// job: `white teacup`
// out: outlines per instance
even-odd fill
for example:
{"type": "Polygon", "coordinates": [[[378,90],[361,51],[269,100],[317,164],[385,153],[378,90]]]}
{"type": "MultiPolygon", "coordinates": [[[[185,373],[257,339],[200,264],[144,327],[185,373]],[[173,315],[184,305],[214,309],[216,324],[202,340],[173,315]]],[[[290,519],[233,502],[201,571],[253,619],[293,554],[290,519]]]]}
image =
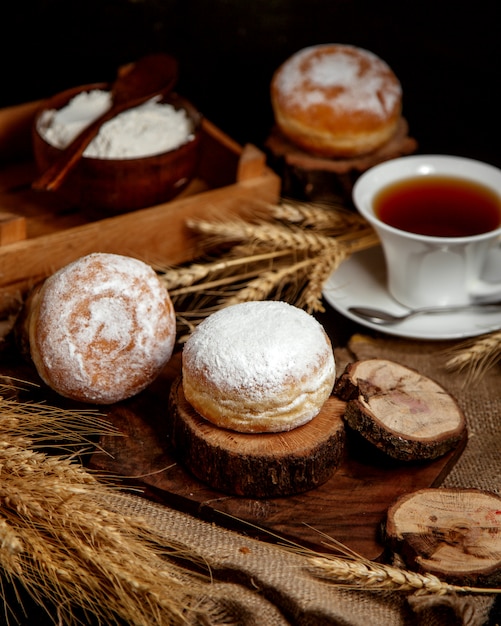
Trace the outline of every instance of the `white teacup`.
{"type": "MultiPolygon", "coordinates": [[[[438,155],[414,155],[391,160],[375,166],[363,174],[356,182],[353,191],[353,201],[358,210],[374,228],[379,237],[386,260],[389,292],[399,302],[410,308],[433,306],[463,305],[471,302],[501,298],[501,170],[491,165],[462,157],[438,155]],[[422,234],[409,231],[384,222],[380,214],[383,210],[380,190],[391,195],[397,183],[403,190],[408,185],[414,184],[429,187],[432,182],[440,186],[440,180],[444,183],[454,182],[469,187],[479,185],[486,190],[491,212],[491,223],[486,226],[477,225],[481,232],[462,234],[422,234]]],[[[466,192],[461,191],[457,197],[458,209],[445,221],[453,227],[459,218],[459,205],[466,196],[466,192]]],[[[407,190],[407,196],[414,201],[419,192],[407,190]]],[[[479,201],[472,210],[475,217],[481,214],[479,201]]],[[[435,207],[432,215],[437,217],[441,210],[435,207]]],[[[424,198],[420,206],[432,206],[424,198]]],[[[441,189],[433,191],[435,199],[441,189]]],[[[410,205],[410,200],[402,204],[410,205]]]]}

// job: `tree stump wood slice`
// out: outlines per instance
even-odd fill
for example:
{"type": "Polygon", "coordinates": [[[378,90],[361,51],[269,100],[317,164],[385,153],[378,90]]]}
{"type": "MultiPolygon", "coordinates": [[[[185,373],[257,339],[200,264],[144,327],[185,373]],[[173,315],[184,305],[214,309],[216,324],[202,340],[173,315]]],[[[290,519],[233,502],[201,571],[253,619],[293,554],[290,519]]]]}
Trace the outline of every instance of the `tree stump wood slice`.
{"type": "Polygon", "coordinates": [[[501,498],[494,494],[474,489],[430,489],[421,490],[398,499],[388,510],[386,526],[386,540],[393,551],[399,555],[410,569],[433,574],[450,583],[465,586],[498,586],[501,582],[501,498]]]}
{"type": "Polygon", "coordinates": [[[464,415],[454,398],[440,385],[414,370],[391,361],[380,359],[370,359],[349,364],[336,383],[334,392],[338,397],[347,402],[344,418],[347,424],[365,439],[389,456],[400,461],[423,461],[438,458],[454,448],[466,435],[466,423],[464,415]]]}
{"type": "Polygon", "coordinates": [[[169,400],[169,434],[172,445],[180,462],[200,480],[225,493],[258,498],[292,495],[313,489],[328,480],[343,459],[345,435],[345,427],[342,419],[345,403],[332,396],[326,402],[319,414],[308,423],[287,432],[258,434],[241,433],[217,427],[206,420],[195,411],[184,396],[181,377],[173,383],[169,400]]]}

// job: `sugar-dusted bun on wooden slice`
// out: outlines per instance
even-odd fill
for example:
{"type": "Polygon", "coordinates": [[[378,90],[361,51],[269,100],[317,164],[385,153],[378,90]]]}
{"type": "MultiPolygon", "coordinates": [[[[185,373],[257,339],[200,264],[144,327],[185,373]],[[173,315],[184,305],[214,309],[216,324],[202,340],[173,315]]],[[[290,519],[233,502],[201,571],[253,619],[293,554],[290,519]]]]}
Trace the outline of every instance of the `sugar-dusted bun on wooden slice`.
{"type": "Polygon", "coordinates": [[[216,426],[200,415],[185,398],[181,378],[172,385],[169,401],[169,414],[168,427],[171,443],[180,460],[199,480],[224,493],[255,498],[265,498],[287,496],[304,492],[318,487],[331,477],[344,458],[345,430],[343,419],[344,403],[333,396],[328,397],[315,418],[300,426],[286,432],[268,433],[237,432],[216,426]]]}
{"type": "Polygon", "coordinates": [[[476,489],[427,488],[399,497],[388,510],[385,528],[385,539],[389,548],[403,560],[408,568],[427,574],[432,574],[444,581],[461,586],[498,587],[501,583],[501,498],[496,494],[476,489]]]}
{"type": "Polygon", "coordinates": [[[183,387],[186,398],[199,414],[216,426],[241,432],[258,433],[289,431],[308,422],[317,415],[332,391],[335,378],[335,363],[331,343],[321,324],[305,311],[282,301],[253,301],[229,306],[213,314],[201,323],[187,340],[183,350],[182,365],[183,387]]]}
{"type": "Polygon", "coordinates": [[[312,154],[328,157],[353,157],[373,152],[386,143],[395,133],[401,117],[402,105],[402,90],[399,80],[389,66],[372,52],[354,46],[339,44],[323,44],[301,49],[285,61],[274,73],[271,83],[271,100],[276,123],[282,133],[294,143],[312,154]]]}
{"type": "Polygon", "coordinates": [[[227,493],[252,497],[271,497],[289,495],[309,490],[323,483],[331,476],[343,457],[345,432],[342,417],[344,403],[331,396],[335,378],[335,363],[331,343],[320,323],[301,309],[281,301],[255,301],[229,306],[213,314],[199,325],[186,342],[182,357],[182,377],[172,388],[169,401],[169,430],[173,447],[182,454],[182,460],[194,475],[214,488],[227,493]]]}
{"type": "Polygon", "coordinates": [[[370,443],[389,456],[400,461],[418,461],[435,459],[451,450],[465,438],[466,432],[465,416],[454,398],[439,384],[416,371],[394,362],[381,359],[369,359],[348,364],[336,383],[334,391],[337,396],[347,402],[344,418],[348,425],[370,443]]]}
{"type": "Polygon", "coordinates": [[[138,394],[155,379],[172,355],[176,334],[176,323],[174,309],[167,290],[151,267],[139,260],[121,255],[102,253],[94,253],[76,260],[46,279],[30,300],[25,322],[31,359],[43,381],[60,395],[79,401],[100,404],[110,404],[138,394]]]}

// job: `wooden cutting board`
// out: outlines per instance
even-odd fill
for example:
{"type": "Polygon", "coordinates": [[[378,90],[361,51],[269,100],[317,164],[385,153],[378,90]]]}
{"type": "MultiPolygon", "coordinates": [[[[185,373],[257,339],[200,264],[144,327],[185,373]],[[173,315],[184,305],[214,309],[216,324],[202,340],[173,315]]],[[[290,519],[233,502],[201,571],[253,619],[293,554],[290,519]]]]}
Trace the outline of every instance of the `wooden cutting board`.
{"type": "Polygon", "coordinates": [[[388,508],[397,497],[424,487],[438,486],[461,454],[465,441],[447,455],[433,462],[408,464],[393,462],[373,452],[366,444],[349,435],[345,460],[331,478],[318,488],[298,495],[278,498],[256,499],[228,495],[214,490],[192,476],[170,448],[167,433],[169,385],[180,375],[180,355],[176,354],[159,378],[146,392],[109,410],[109,418],[123,436],[106,436],[100,442],[104,452],[96,452],[90,461],[93,469],[119,475],[130,485],[142,485],[146,497],[227,527],[240,530],[258,538],[272,541],[280,537],[317,550],[328,551],[325,536],[332,537],[369,559],[375,560],[382,556],[383,547],[379,539],[379,530],[388,508]]]}

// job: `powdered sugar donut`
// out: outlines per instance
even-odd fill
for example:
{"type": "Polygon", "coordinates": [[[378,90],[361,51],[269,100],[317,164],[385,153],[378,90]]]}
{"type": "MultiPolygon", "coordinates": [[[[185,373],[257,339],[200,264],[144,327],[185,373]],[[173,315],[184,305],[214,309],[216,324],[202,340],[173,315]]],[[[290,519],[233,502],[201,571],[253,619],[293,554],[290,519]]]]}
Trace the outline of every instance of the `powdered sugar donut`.
{"type": "Polygon", "coordinates": [[[114,254],[92,253],[66,266],[47,279],[32,298],[26,323],[31,357],[40,376],[45,383],[61,395],[75,400],[100,404],[110,404],[137,394],[153,381],[170,358],[175,344],[176,326],[174,309],[167,290],[150,266],[134,258],[114,254]]]}
{"type": "Polygon", "coordinates": [[[241,432],[274,432],[287,431],[306,423],[316,416],[331,393],[335,377],[335,363],[330,340],[319,322],[304,311],[287,303],[278,301],[255,301],[229,306],[211,315],[196,328],[185,344],[182,357],[183,391],[186,399],[199,414],[215,425],[241,432]]]}
{"type": "Polygon", "coordinates": [[[372,152],[386,143],[395,133],[401,117],[402,101],[402,91],[400,83],[391,68],[381,59],[371,52],[354,46],[337,44],[325,44],[305,48],[295,53],[278,68],[271,81],[271,101],[277,125],[281,132],[295,144],[305,150],[321,156],[332,157],[352,157],[372,152]]]}

